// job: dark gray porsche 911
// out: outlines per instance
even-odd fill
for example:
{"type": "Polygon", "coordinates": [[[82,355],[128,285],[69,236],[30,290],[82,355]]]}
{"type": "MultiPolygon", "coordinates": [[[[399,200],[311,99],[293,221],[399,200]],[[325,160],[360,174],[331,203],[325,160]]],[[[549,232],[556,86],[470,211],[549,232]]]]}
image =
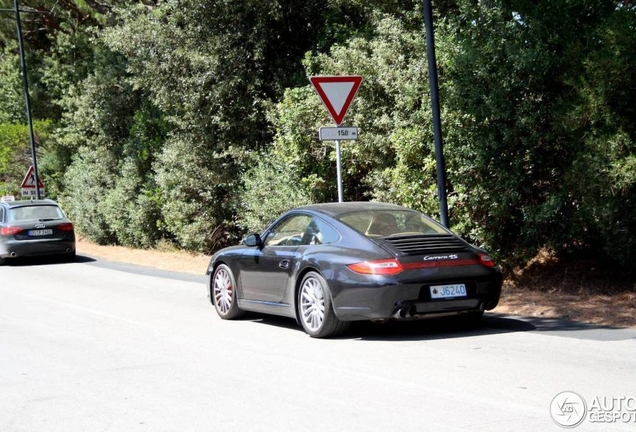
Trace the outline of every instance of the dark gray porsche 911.
{"type": "Polygon", "coordinates": [[[224,319],[238,318],[245,310],[295,318],[311,337],[329,337],[344,331],[352,320],[385,321],[391,319],[404,320],[451,314],[476,322],[486,310],[492,309],[498,304],[502,282],[501,272],[487,253],[469,244],[424,214],[400,206],[373,202],[348,202],[310,205],[294,209],[282,215],[261,234],[252,234],[245,238],[242,245],[223,249],[212,257],[207,271],[209,296],[218,314],[224,319]]]}

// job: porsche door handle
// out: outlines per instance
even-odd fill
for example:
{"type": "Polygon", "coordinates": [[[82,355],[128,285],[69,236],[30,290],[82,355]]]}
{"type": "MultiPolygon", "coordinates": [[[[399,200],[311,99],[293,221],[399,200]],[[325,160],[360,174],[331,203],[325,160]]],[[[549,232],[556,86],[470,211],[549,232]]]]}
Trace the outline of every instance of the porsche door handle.
{"type": "Polygon", "coordinates": [[[289,260],[283,260],[279,262],[279,267],[282,269],[288,269],[289,267],[289,260]]]}

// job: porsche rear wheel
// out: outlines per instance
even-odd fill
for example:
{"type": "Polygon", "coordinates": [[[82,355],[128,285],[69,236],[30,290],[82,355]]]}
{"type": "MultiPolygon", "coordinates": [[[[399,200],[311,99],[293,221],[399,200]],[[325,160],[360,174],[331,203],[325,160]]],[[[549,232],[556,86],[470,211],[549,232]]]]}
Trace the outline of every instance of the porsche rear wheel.
{"type": "Polygon", "coordinates": [[[351,323],[340,321],[334,313],[330,297],[326,280],[319,274],[315,272],[309,272],[304,277],[300,286],[297,306],[299,318],[305,332],[312,337],[319,338],[327,338],[341,333],[347,329],[351,323]]]}
{"type": "Polygon", "coordinates": [[[235,279],[231,270],[227,265],[221,264],[216,269],[213,275],[211,294],[212,301],[219,316],[223,319],[229,320],[237,318],[244,313],[239,307],[237,301],[236,284],[235,279]]]}

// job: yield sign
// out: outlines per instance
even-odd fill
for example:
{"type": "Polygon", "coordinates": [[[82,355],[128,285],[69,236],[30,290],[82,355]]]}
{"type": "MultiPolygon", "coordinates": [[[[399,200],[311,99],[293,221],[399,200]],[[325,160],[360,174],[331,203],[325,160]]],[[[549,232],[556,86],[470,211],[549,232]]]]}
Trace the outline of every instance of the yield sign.
{"type": "Polygon", "coordinates": [[[315,76],[309,78],[312,84],[315,88],[324,104],[337,126],[341,124],[354,97],[359,88],[362,81],[362,76],[315,76]]]}
{"type": "MultiPolygon", "coordinates": [[[[29,170],[28,170],[26,175],[23,180],[21,187],[22,188],[31,188],[35,189],[35,175],[33,166],[30,166],[29,170]]],[[[42,189],[45,187],[44,186],[40,178],[38,178],[38,188],[42,189]]]]}

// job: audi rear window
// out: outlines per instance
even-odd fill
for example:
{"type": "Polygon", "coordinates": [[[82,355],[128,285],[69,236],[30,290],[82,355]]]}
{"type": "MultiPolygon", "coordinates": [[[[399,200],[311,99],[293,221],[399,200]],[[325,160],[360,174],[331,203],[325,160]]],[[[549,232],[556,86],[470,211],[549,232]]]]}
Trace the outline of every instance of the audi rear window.
{"type": "Polygon", "coordinates": [[[8,212],[8,220],[14,222],[38,220],[54,220],[63,219],[65,216],[61,209],[57,206],[51,205],[45,205],[43,206],[24,206],[11,208],[8,212]]]}

